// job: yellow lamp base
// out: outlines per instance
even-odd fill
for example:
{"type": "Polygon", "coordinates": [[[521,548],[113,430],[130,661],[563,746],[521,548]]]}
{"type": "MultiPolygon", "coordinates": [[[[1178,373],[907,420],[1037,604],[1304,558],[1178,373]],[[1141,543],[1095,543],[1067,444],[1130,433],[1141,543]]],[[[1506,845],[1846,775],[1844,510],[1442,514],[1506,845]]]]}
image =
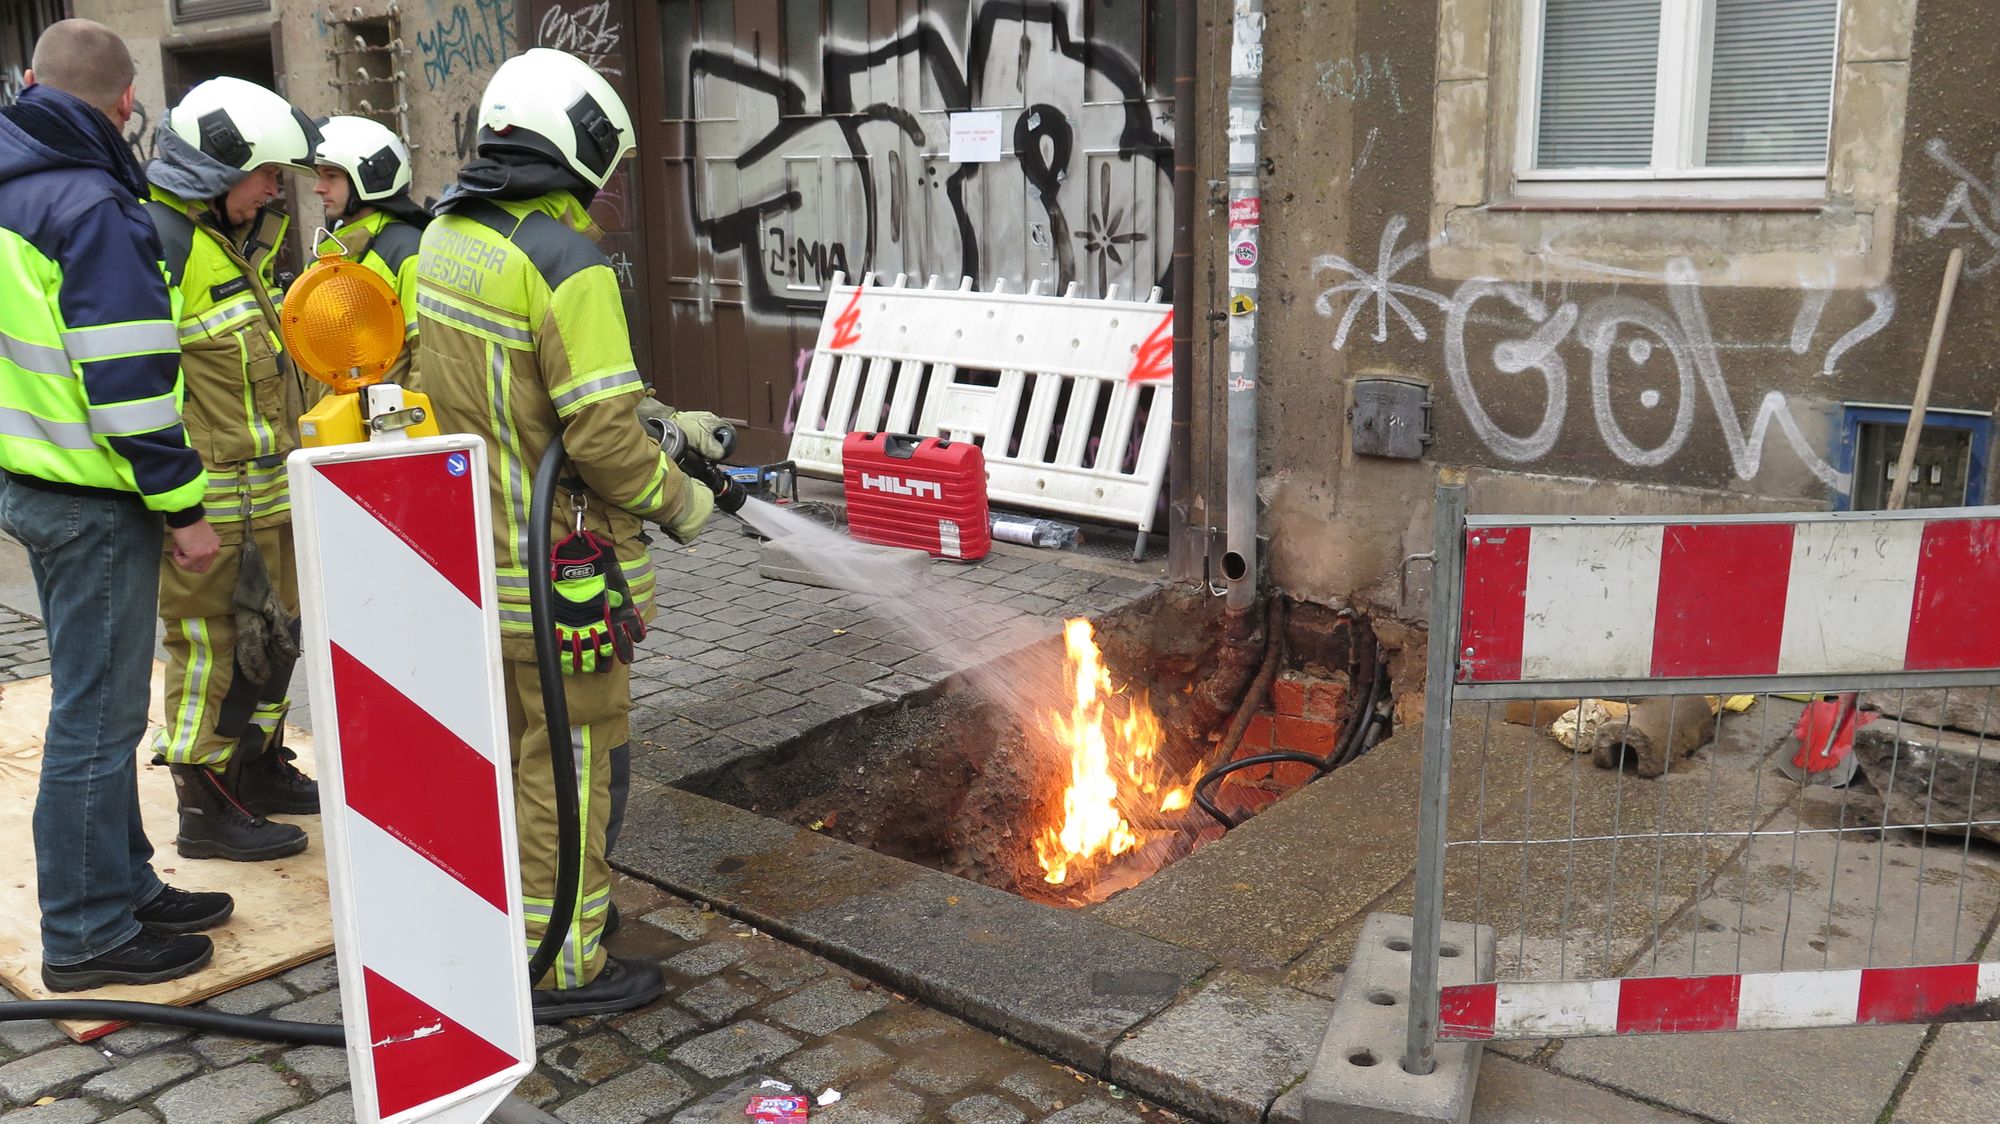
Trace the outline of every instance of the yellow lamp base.
{"type": "MultiPolygon", "coordinates": [[[[370,439],[374,432],[364,419],[361,393],[337,393],[328,395],[304,414],[300,420],[301,443],[305,448],[360,443],[370,439]]],[[[401,410],[421,409],[423,420],[395,431],[410,437],[439,436],[440,432],[428,395],[403,389],[401,410]]]]}

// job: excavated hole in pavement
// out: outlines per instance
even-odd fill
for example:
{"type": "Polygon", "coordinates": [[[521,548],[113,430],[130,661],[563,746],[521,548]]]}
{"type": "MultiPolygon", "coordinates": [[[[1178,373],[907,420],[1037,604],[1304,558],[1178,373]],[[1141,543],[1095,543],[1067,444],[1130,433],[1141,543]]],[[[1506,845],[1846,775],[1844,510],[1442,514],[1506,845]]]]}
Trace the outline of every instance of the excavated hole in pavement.
{"type": "MultiPolygon", "coordinates": [[[[1046,882],[1034,842],[1063,820],[1063,791],[1071,776],[1070,749],[1053,734],[1052,713],[1068,716],[1071,686],[1064,678],[1064,642],[1056,636],[955,678],[942,688],[823,727],[771,751],[680,783],[696,793],[889,855],[1051,905],[1075,907],[1098,902],[1151,876],[1222,832],[1200,809],[1158,814],[1157,798],[1120,802],[1140,846],[1105,862],[1074,864],[1062,885],[1046,882]]],[[[1261,627],[1225,620],[1218,600],[1169,590],[1095,623],[1096,638],[1114,682],[1145,698],[1161,723],[1165,741],[1158,755],[1163,788],[1185,784],[1241,696],[1261,657],[1261,627]]],[[[1215,790],[1225,810],[1242,811],[1230,785],[1215,790]]],[[[1115,721],[1123,704],[1115,698],[1106,711],[1115,721]]]]}

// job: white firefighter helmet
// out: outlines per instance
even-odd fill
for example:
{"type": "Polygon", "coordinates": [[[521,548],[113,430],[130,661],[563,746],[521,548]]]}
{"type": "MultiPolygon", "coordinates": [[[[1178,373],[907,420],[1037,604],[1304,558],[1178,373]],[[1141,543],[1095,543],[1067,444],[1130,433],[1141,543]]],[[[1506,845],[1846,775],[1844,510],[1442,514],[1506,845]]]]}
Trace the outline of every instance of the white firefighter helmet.
{"type": "Polygon", "coordinates": [[[603,187],[619,162],[636,151],[636,134],[628,110],[608,81],[578,57],[550,48],[533,48],[501,64],[486,87],[479,110],[480,142],[528,149],[553,158],[597,189],[603,187]]]}
{"type": "Polygon", "coordinates": [[[310,157],[320,133],[310,119],[279,95],[255,83],[231,77],[218,77],[197,84],[168,115],[166,125],[183,140],[212,158],[247,172],[270,163],[311,174],[310,157]]]}
{"type": "Polygon", "coordinates": [[[337,167],[346,173],[352,186],[354,201],[371,203],[390,198],[408,189],[412,181],[411,160],[408,148],[392,130],[371,119],[354,116],[333,116],[320,123],[321,139],[311,160],[315,165],[337,167]]]}

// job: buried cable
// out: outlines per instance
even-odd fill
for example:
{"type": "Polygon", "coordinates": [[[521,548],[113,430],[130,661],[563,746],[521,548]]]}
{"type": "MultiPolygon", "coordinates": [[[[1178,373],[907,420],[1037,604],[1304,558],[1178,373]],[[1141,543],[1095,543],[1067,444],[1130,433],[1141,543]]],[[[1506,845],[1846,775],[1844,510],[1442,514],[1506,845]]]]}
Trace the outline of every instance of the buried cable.
{"type": "Polygon", "coordinates": [[[1313,765],[1322,777],[1336,767],[1330,760],[1306,753],[1293,751],[1276,751],[1228,761],[1208,771],[1195,783],[1193,799],[1195,803],[1227,829],[1239,826],[1244,820],[1233,818],[1214,803],[1208,794],[1208,789],[1228,774],[1249,767],[1281,763],[1301,763],[1313,765]]]}

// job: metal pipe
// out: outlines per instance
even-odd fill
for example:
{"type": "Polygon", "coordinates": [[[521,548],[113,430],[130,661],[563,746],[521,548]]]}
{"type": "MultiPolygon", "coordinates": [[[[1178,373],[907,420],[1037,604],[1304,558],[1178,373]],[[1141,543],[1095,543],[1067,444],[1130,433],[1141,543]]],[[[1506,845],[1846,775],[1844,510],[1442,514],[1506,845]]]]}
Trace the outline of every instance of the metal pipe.
{"type": "Polygon", "coordinates": [[[1433,581],[1429,625],[1420,819],[1413,913],[1409,1017],[1403,1070],[1414,1075],[1427,1075],[1436,1068],[1434,1054],[1440,998],[1439,967],[1452,714],[1453,684],[1457,664],[1465,541],[1466,491],[1464,473],[1441,469],[1435,503],[1433,581]]]}
{"type": "Polygon", "coordinates": [[[1257,401],[1258,359],[1256,329],[1261,216],[1260,149],[1264,15],[1262,0],[1235,0],[1228,107],[1229,257],[1228,410],[1227,537],[1223,565],[1228,607],[1240,611],[1251,607],[1257,595],[1257,510],[1258,428],[1257,401]]]}
{"type": "Polygon", "coordinates": [[[1194,268],[1198,121],[1194,80],[1200,15],[1194,0],[1174,0],[1175,40],[1173,187],[1174,193],[1174,243],[1170,278],[1173,306],[1171,413],[1169,462],[1168,573],[1172,582],[1193,582],[1202,579],[1205,549],[1194,534],[1192,484],[1193,329],[1195,325],[1194,268]]]}

